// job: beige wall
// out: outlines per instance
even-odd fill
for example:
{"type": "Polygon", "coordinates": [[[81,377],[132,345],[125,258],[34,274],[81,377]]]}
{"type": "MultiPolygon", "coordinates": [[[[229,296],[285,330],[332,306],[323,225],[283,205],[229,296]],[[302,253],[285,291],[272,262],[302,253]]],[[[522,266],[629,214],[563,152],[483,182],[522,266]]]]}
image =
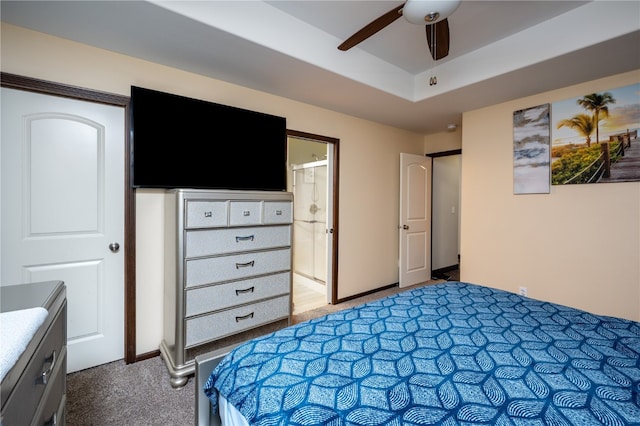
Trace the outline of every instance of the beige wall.
{"type": "Polygon", "coordinates": [[[598,313],[640,321],[640,182],[580,185],[552,186],[550,195],[513,195],[513,132],[512,123],[513,111],[640,82],[640,71],[635,71],[464,113],[462,126],[461,279],[467,281],[515,292],[519,286],[526,286],[530,297],[560,303],[598,313]]]}
{"type": "MultiPolygon", "coordinates": [[[[132,84],[288,117],[288,128],[340,139],[340,186],[339,297],[345,297],[397,282],[399,152],[420,154],[463,148],[462,178],[461,231],[462,279],[515,292],[519,286],[527,286],[531,297],[550,300],[602,313],[640,320],[640,182],[631,183],[553,187],[550,195],[512,195],[512,114],[514,110],[640,81],[638,71],[466,113],[461,130],[429,136],[422,136],[175,69],[2,24],[1,69],[6,72],[119,94],[128,95],[132,84]],[[604,222],[609,225],[609,233],[585,233],[604,222]]],[[[162,220],[162,192],[155,190],[141,190],[136,194],[137,222],[137,353],[143,353],[157,349],[162,335],[162,220]]]]}
{"type": "Polygon", "coordinates": [[[452,131],[441,132],[424,136],[424,153],[429,153],[429,154],[454,150],[461,149],[462,145],[462,132],[460,127],[458,127],[452,131]]]}
{"type": "MultiPolygon", "coordinates": [[[[38,33],[2,23],[1,70],[5,72],[128,96],[131,84],[287,117],[287,128],[340,139],[339,260],[339,298],[346,297],[397,282],[399,157],[400,152],[423,154],[423,136],[356,118],[194,74],[38,33]]],[[[162,337],[163,237],[162,192],[155,190],[139,190],[136,195],[137,223],[136,291],[137,295],[137,350],[139,354],[157,349],[162,337]]]]}

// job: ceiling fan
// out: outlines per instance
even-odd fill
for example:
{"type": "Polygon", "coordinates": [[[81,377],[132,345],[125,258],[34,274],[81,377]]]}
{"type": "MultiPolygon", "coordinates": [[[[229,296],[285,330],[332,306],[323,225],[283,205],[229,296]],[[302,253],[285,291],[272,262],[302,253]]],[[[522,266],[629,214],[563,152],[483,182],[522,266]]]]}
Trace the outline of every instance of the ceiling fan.
{"type": "Polygon", "coordinates": [[[461,0],[406,0],[404,4],[394,8],[368,24],[351,36],[338,47],[339,50],[346,51],[370,37],[386,27],[402,16],[411,23],[425,26],[428,45],[432,58],[438,60],[448,55],[449,49],[449,27],[447,17],[453,13],[460,4],[461,0]]]}

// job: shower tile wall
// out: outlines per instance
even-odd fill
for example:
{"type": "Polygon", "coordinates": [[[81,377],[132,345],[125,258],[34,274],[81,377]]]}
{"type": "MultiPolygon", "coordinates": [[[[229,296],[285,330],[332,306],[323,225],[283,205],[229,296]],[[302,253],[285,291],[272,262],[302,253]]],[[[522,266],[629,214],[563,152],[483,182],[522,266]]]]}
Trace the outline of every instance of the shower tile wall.
{"type": "Polygon", "coordinates": [[[326,282],[326,226],[327,172],[326,161],[319,161],[294,167],[294,251],[293,266],[294,272],[321,282],[326,282]]]}

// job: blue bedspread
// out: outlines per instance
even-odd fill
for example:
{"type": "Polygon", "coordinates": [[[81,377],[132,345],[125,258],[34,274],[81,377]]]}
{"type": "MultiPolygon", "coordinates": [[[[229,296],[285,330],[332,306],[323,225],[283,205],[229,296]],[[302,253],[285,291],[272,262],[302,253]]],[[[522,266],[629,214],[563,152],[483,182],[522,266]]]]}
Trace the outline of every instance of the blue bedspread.
{"type": "Polygon", "coordinates": [[[243,344],[230,353],[217,367],[205,385],[205,391],[215,406],[218,391],[242,413],[251,425],[425,425],[429,424],[552,425],[617,425],[640,424],[640,323],[590,314],[579,310],[526,298],[507,292],[470,284],[449,282],[415,289],[287,328],[243,344]]]}

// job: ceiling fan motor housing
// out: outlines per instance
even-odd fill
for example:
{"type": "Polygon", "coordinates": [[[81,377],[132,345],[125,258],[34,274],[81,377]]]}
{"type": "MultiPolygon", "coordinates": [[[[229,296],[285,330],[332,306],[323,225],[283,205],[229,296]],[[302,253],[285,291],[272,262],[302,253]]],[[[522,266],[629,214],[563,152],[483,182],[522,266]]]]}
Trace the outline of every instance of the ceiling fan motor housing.
{"type": "Polygon", "coordinates": [[[407,0],[403,7],[402,13],[406,20],[411,23],[420,25],[433,24],[443,20],[453,13],[457,9],[461,2],[461,0],[407,0]]]}

